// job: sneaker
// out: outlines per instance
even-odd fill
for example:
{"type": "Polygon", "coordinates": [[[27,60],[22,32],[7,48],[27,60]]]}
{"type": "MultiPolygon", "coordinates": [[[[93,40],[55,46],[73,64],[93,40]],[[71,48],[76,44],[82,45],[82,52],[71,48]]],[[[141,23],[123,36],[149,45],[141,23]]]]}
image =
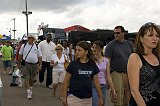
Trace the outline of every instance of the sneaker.
{"type": "Polygon", "coordinates": [[[27,99],[30,100],[32,99],[32,94],[33,93],[29,92],[27,94],[27,99]]]}
{"type": "Polygon", "coordinates": [[[45,85],[44,82],[39,82],[39,85],[44,86],[45,85]]]}
{"type": "Polygon", "coordinates": [[[52,89],[53,87],[54,86],[50,85],[46,87],[52,89]]]}
{"type": "Polygon", "coordinates": [[[32,91],[33,87],[30,87],[30,92],[32,96],[32,91]]]}

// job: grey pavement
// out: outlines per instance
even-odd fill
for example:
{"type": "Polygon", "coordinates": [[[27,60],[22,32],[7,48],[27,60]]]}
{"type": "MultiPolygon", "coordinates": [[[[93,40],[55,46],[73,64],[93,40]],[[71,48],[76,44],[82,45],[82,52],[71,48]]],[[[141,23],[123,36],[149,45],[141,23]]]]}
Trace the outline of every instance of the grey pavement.
{"type": "MultiPolygon", "coordinates": [[[[1,75],[3,85],[2,90],[2,106],[62,106],[62,104],[60,100],[59,101],[58,97],[53,97],[52,94],[52,89],[46,88],[46,87],[39,84],[38,82],[38,80],[35,84],[33,88],[33,99],[31,100],[27,100],[26,98],[26,94],[24,85],[21,87],[15,86],[17,87],[10,87],[11,77],[10,75],[4,75],[3,72],[3,68],[1,60],[0,62],[0,77],[1,75]]],[[[110,101],[108,95],[106,99],[106,105],[104,106],[112,106],[111,102],[110,101]]]]}

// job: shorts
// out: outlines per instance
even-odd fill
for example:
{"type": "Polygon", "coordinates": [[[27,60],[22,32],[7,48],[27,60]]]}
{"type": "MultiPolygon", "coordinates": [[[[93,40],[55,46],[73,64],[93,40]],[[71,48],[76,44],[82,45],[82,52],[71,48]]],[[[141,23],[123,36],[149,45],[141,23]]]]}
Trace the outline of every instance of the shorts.
{"type": "Polygon", "coordinates": [[[68,106],[92,106],[92,96],[91,98],[87,98],[81,99],[71,94],[67,97],[67,100],[68,106]]]}
{"type": "Polygon", "coordinates": [[[53,84],[62,83],[63,83],[65,76],[66,72],[64,71],[55,71],[55,69],[52,73],[52,76],[53,84]]]}
{"type": "Polygon", "coordinates": [[[11,67],[12,65],[12,64],[11,60],[6,60],[4,61],[3,62],[4,68],[11,67]]]}
{"type": "Polygon", "coordinates": [[[21,67],[23,68],[21,69],[24,79],[34,80],[35,77],[37,73],[37,64],[31,64],[25,63],[25,65],[21,67]]]}

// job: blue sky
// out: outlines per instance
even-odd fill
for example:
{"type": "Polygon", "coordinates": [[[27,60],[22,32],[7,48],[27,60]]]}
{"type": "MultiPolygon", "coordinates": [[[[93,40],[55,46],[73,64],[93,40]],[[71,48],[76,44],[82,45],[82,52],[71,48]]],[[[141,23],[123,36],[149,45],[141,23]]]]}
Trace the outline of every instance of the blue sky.
{"type": "MultiPolygon", "coordinates": [[[[60,28],[65,28],[69,26],[76,25],[81,25],[90,29],[113,29],[116,25],[120,25],[124,26],[126,30],[130,32],[134,32],[138,30],[140,26],[147,22],[153,22],[157,24],[160,24],[160,1],[158,0],[150,1],[152,0],[126,0],[128,1],[120,0],[28,0],[28,9],[34,13],[30,15],[29,16],[29,32],[37,32],[38,25],[40,25],[42,21],[45,24],[49,24],[49,27],[60,28]]],[[[25,32],[26,34],[26,17],[22,13],[25,9],[25,0],[0,0],[1,4],[0,11],[0,24],[1,22],[0,30],[0,34],[9,34],[9,28],[13,29],[13,20],[10,19],[16,18],[16,38],[21,37],[25,32]]]]}

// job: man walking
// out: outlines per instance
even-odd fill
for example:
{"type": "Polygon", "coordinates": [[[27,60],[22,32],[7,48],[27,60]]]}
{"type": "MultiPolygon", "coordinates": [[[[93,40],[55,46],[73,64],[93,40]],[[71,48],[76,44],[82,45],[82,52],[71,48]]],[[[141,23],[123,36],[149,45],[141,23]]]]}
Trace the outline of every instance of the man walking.
{"type": "Polygon", "coordinates": [[[5,75],[8,71],[8,74],[11,74],[13,72],[11,71],[12,61],[13,57],[14,59],[13,54],[13,48],[9,45],[11,45],[11,42],[10,41],[6,41],[6,45],[3,46],[1,50],[2,55],[2,59],[4,67],[4,73],[5,75]]]}
{"type": "Polygon", "coordinates": [[[51,56],[55,53],[55,49],[56,45],[51,41],[52,37],[52,36],[51,34],[47,34],[47,36],[46,40],[40,42],[38,46],[40,49],[42,53],[42,65],[41,69],[39,73],[39,81],[41,84],[44,80],[44,73],[47,67],[47,72],[46,83],[46,87],[51,88],[52,88],[51,83],[52,85],[52,70],[50,66],[50,64],[51,56]]]}
{"type": "Polygon", "coordinates": [[[110,61],[111,76],[113,81],[113,83],[115,87],[117,95],[117,99],[116,100],[112,100],[114,104],[114,106],[128,106],[129,101],[130,97],[130,91],[128,82],[127,71],[127,65],[128,59],[130,55],[132,52],[133,48],[132,43],[124,39],[124,34],[125,30],[124,27],[120,26],[116,26],[114,29],[114,33],[115,39],[107,44],[106,48],[105,49],[105,57],[107,57],[110,61]]]}
{"type": "Polygon", "coordinates": [[[42,56],[41,52],[39,48],[37,48],[36,44],[33,42],[36,40],[35,36],[31,35],[26,36],[28,37],[28,41],[27,43],[22,45],[19,52],[18,64],[18,68],[20,68],[20,62],[22,66],[22,73],[24,77],[25,81],[25,86],[27,93],[27,99],[32,99],[32,90],[35,77],[37,73],[38,64],[40,67],[42,63],[42,56]]]}

